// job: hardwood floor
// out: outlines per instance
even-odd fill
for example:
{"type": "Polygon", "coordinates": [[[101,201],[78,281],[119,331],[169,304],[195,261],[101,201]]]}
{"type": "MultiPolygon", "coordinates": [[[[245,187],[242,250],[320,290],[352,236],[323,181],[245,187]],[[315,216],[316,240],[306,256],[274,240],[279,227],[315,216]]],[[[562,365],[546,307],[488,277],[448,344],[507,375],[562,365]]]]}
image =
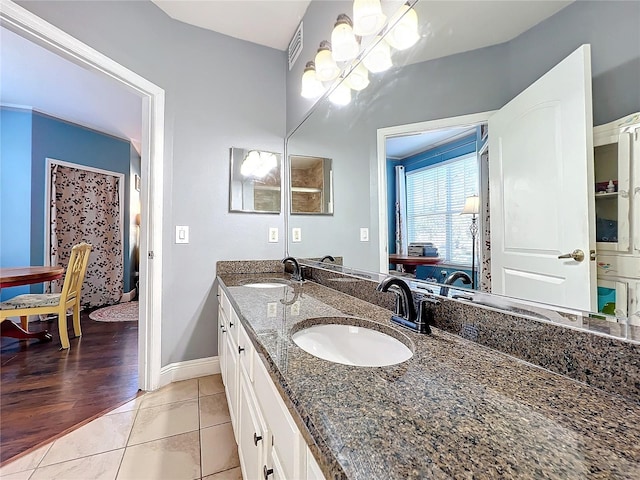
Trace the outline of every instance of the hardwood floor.
{"type": "Polygon", "coordinates": [[[53,342],[21,341],[5,337],[0,338],[0,462],[4,463],[8,459],[46,442],[62,432],[115,407],[136,396],[138,389],[138,322],[97,322],[89,319],[88,312],[81,312],[82,338],[73,338],[73,329],[69,330],[71,348],[65,351],[60,349],[60,342],[57,329],[57,320],[30,323],[30,331],[49,330],[53,335],[53,342]]]}

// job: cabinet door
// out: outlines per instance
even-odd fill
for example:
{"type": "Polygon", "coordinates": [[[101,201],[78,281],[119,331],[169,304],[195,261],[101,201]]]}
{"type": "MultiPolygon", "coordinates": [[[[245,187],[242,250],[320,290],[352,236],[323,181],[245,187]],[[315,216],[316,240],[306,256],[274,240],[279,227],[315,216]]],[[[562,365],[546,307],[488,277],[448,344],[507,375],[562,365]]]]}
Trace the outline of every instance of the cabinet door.
{"type": "Polygon", "coordinates": [[[239,373],[237,347],[230,336],[227,331],[225,345],[225,364],[226,376],[225,391],[232,424],[235,437],[237,443],[238,437],[237,425],[238,399],[238,393],[239,373]]]}
{"type": "Polygon", "coordinates": [[[307,463],[306,476],[306,480],[325,480],[325,476],[324,476],[311,451],[307,448],[307,463]]]}
{"type": "Polygon", "coordinates": [[[600,134],[594,135],[594,167],[596,191],[595,198],[596,231],[597,251],[629,252],[630,248],[630,235],[631,231],[630,218],[631,182],[630,169],[631,147],[631,134],[626,132],[620,133],[616,132],[612,135],[600,134]],[[615,185],[615,192],[606,192],[606,186],[611,180],[615,185]]]}
{"type": "Polygon", "coordinates": [[[218,336],[217,347],[220,369],[222,376],[223,384],[227,385],[226,384],[226,365],[225,361],[226,357],[226,350],[225,346],[226,338],[226,321],[225,314],[221,306],[219,306],[218,311],[218,325],[217,334],[218,336]]]}
{"type": "Polygon", "coordinates": [[[248,380],[245,374],[241,372],[240,379],[238,443],[240,460],[244,478],[249,479],[257,479],[262,477],[265,460],[264,452],[267,436],[267,431],[264,420],[255,400],[248,380]]]}

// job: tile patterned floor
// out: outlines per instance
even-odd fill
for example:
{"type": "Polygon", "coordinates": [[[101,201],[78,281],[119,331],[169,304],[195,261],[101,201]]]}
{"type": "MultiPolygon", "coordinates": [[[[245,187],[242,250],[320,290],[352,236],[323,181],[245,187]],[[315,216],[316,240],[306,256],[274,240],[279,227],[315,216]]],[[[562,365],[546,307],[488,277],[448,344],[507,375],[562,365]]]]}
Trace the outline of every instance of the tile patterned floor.
{"type": "Polygon", "coordinates": [[[221,375],[213,376],[173,383],[155,392],[147,393],[55,441],[1,468],[0,478],[4,480],[162,480],[242,480],[239,461],[221,375]]]}

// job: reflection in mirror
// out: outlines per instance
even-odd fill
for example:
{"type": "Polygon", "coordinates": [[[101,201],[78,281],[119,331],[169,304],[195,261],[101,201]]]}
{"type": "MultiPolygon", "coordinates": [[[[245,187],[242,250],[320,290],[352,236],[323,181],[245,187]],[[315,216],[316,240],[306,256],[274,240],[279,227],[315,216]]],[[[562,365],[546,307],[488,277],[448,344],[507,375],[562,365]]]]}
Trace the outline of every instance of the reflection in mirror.
{"type": "Polygon", "coordinates": [[[252,149],[231,148],[230,181],[230,212],[271,213],[279,213],[281,208],[281,154],[252,149]]]}
{"type": "MultiPolygon", "coordinates": [[[[421,38],[414,48],[407,52],[392,51],[393,67],[381,74],[369,73],[370,85],[362,91],[352,92],[352,103],[338,108],[324,97],[287,140],[288,152],[320,155],[333,158],[335,197],[341,206],[332,217],[290,218],[291,225],[302,228],[304,242],[288,243],[288,254],[298,257],[319,257],[328,251],[343,256],[345,267],[370,272],[389,272],[389,255],[395,247],[394,221],[390,211],[392,195],[384,152],[389,139],[402,134],[397,127],[430,121],[435,123],[479,112],[476,126],[489,120],[490,113],[500,109],[577,48],[578,43],[590,42],[593,70],[582,77],[593,77],[592,97],[585,104],[590,114],[593,105],[593,125],[601,125],[623,118],[640,108],[637,95],[632,97],[616,85],[628,85],[636,93],[640,49],[635,48],[625,57],[610,43],[613,37],[618,44],[638,44],[630,32],[637,31],[637,14],[624,2],[464,2],[465,16],[458,15],[453,11],[461,2],[416,2],[421,38]],[[462,17],[475,19],[485,27],[471,30],[457,23],[462,17]],[[522,20],[521,26],[508,32],[516,16],[522,20]],[[362,241],[358,231],[368,227],[368,241],[362,241]],[[482,36],[487,32],[500,36],[499,42],[482,36]],[[387,137],[376,136],[376,131],[389,129],[387,137]],[[624,28],[607,28],[603,21],[608,25],[621,24],[624,28]],[[614,68],[614,61],[629,67],[614,68]]],[[[628,272],[607,289],[628,300],[625,309],[612,308],[607,300],[604,312],[612,312],[623,322],[628,316],[632,323],[640,321],[640,287],[636,257],[625,242],[627,257],[613,257],[623,251],[619,233],[614,248],[608,231],[595,224],[599,250],[597,264],[598,287],[606,286],[599,278],[628,272]],[[605,259],[605,247],[613,253],[605,259]]],[[[567,183],[557,186],[559,175],[548,173],[541,167],[532,194],[546,193],[544,208],[534,206],[518,219],[525,224],[533,214],[548,223],[539,232],[550,237],[551,218],[556,218],[557,205],[548,205],[571,189],[567,183]]],[[[490,234],[487,205],[489,197],[488,182],[479,181],[476,192],[481,200],[476,241],[476,284],[480,292],[493,292],[483,276],[490,262],[484,239],[490,234]]],[[[608,221],[612,214],[599,205],[621,196],[606,192],[610,179],[616,191],[615,174],[608,172],[599,179],[597,170],[595,184],[606,182],[605,192],[596,197],[596,213],[608,221]]],[[[540,151],[540,161],[528,161],[526,166],[542,165],[549,143],[531,142],[534,137],[523,133],[520,140],[530,146],[526,151],[540,151]]],[[[560,260],[556,257],[571,252],[579,246],[567,245],[556,253],[548,255],[553,262],[577,271],[575,259],[560,260]]],[[[506,206],[498,201],[492,208],[505,207],[510,219],[533,195],[521,195],[506,206]]],[[[538,304],[569,306],[555,292],[539,290],[538,304]]],[[[448,273],[439,264],[423,275],[443,284],[448,273]]],[[[471,215],[459,215],[457,219],[466,223],[459,231],[460,238],[470,240],[471,215]]],[[[451,265],[471,274],[473,254],[468,260],[451,265]]],[[[554,222],[558,227],[557,238],[566,237],[568,223],[554,222]]],[[[593,194],[576,194],[564,204],[574,204],[576,198],[593,200],[593,194]]],[[[518,283],[510,281],[502,294],[515,297],[509,289],[518,283]]],[[[599,145],[597,136],[587,130],[587,146],[592,139],[599,145]]],[[[475,151],[479,157],[490,152],[478,145],[475,151]]],[[[456,282],[449,290],[467,287],[456,282]]],[[[415,243],[436,243],[431,240],[416,240],[415,243]]],[[[585,179],[580,185],[594,189],[585,179]]],[[[588,255],[590,244],[580,248],[588,255]]],[[[566,182],[575,174],[561,176],[566,182]]],[[[596,307],[592,311],[600,310],[599,294],[596,307]]],[[[492,285],[498,272],[493,272],[492,285]]],[[[628,151],[639,152],[635,146],[628,151]]]]}
{"type": "Polygon", "coordinates": [[[332,185],[332,161],[328,158],[294,155],[290,155],[291,209],[291,214],[324,214],[329,215],[333,214],[332,185]]]}

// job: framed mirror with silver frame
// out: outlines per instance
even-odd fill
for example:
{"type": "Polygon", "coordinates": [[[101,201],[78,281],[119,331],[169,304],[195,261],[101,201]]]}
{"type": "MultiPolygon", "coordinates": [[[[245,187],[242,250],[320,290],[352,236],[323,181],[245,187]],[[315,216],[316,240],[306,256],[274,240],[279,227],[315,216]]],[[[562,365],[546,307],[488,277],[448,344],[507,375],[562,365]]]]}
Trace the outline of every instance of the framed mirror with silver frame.
{"type": "Polygon", "coordinates": [[[231,147],[230,152],[230,177],[229,212],[259,213],[271,213],[279,214],[281,210],[281,154],[261,150],[231,147]]]}
{"type": "Polygon", "coordinates": [[[333,215],[333,191],[332,182],[333,178],[332,159],[320,157],[295,155],[289,155],[290,173],[290,184],[291,214],[300,215],[333,215]]]}

